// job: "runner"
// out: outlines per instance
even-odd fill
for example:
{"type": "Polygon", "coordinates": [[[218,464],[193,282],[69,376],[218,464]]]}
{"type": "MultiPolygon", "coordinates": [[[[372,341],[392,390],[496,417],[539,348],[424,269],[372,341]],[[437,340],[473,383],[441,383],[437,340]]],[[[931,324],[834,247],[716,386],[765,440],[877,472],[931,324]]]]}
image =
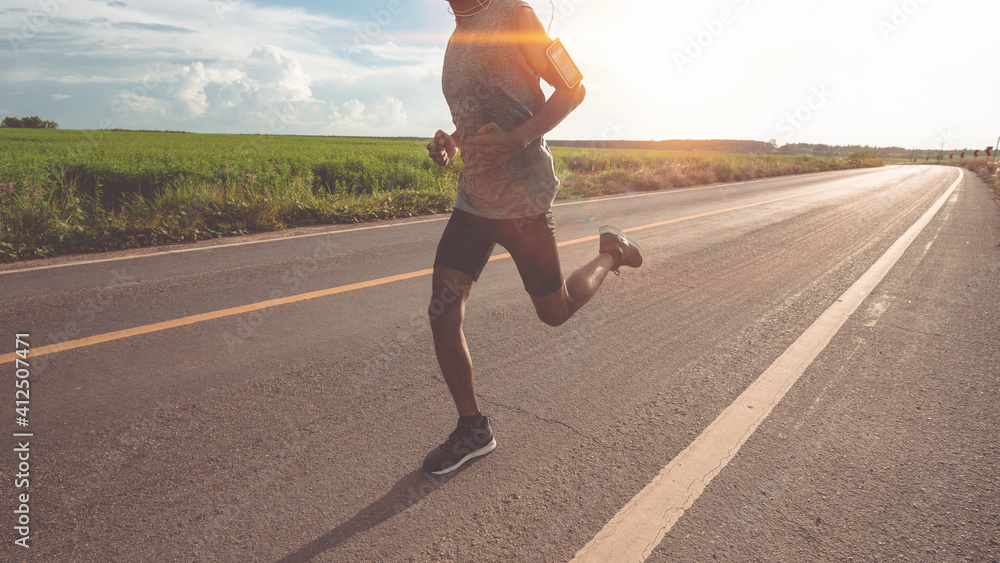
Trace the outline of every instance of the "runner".
{"type": "Polygon", "coordinates": [[[560,267],[551,207],[559,186],[550,152],[542,136],[556,126],[584,100],[585,89],[573,67],[560,71],[569,58],[559,43],[552,41],[529,3],[518,0],[448,0],[457,24],[445,53],[442,86],[457,130],[450,135],[439,129],[427,147],[431,159],[440,166],[448,166],[460,152],[463,162],[455,208],[440,241],[435,258],[429,312],[437,359],[460,416],[457,427],[445,442],[425,457],[424,469],[437,475],[453,471],[470,459],[489,453],[497,446],[487,417],[481,413],[475,394],[472,363],[462,327],[466,303],[496,244],[500,244],[511,254],[540,320],[555,327],[565,322],[593,296],[611,270],[617,273],[622,266],[639,267],[643,260],[640,248],[615,227],[600,227],[599,255],[564,280],[560,267]],[[540,87],[540,77],[556,89],[547,101],[540,87]]]}

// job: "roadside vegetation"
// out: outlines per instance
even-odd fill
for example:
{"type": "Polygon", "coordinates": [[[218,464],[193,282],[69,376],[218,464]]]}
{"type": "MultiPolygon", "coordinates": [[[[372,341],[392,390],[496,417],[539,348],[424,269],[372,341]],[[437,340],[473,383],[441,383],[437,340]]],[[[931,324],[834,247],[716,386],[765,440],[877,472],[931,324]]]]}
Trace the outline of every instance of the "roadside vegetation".
{"type": "Polygon", "coordinates": [[[846,158],[833,158],[806,156],[699,153],[671,151],[584,149],[557,148],[553,150],[556,159],[556,172],[562,181],[560,198],[573,198],[667,189],[726,182],[737,182],[779,176],[855,168],[883,166],[883,162],[869,153],[861,152],[852,154],[846,158]]]}
{"type": "Polygon", "coordinates": [[[927,161],[923,162],[919,161],[914,164],[919,165],[960,166],[974,173],[986,183],[997,191],[998,196],[1000,196],[1000,158],[983,158],[973,159],[969,158],[958,160],[952,159],[937,161],[927,161]]]}
{"type": "MultiPolygon", "coordinates": [[[[199,135],[187,133],[0,128],[0,263],[71,253],[125,249],[318,224],[351,223],[450,211],[461,165],[439,168],[426,156],[426,141],[241,135],[199,135]]],[[[880,160],[865,152],[845,158],[775,155],[752,155],[553,147],[557,173],[563,181],[560,197],[571,198],[654,190],[784,175],[882,165],[880,160]]]]}
{"type": "Polygon", "coordinates": [[[975,173],[984,181],[995,189],[1000,196],[1000,159],[995,158],[991,160],[984,160],[964,161],[958,164],[975,173]]]}

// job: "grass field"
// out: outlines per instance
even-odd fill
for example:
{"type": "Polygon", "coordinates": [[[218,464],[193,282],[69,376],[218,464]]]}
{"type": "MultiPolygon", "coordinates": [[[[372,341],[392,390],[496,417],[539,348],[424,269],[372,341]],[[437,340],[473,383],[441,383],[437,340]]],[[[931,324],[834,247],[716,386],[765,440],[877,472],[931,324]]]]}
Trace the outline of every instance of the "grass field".
{"type": "MultiPolygon", "coordinates": [[[[0,263],[70,253],[122,249],[326,223],[349,223],[450,211],[461,163],[445,168],[434,165],[426,155],[426,141],[242,135],[212,135],[160,132],[0,129],[0,263]]],[[[662,189],[800,173],[881,165],[877,159],[854,157],[848,159],[625,150],[554,148],[556,171],[562,182],[560,197],[571,198],[662,189]]]]}

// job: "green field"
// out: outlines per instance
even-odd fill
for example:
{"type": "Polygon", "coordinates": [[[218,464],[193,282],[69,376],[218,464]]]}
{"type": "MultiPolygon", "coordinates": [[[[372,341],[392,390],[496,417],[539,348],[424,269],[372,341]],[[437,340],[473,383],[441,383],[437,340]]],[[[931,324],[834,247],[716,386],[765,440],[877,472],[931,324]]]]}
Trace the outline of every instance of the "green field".
{"type": "MultiPolygon", "coordinates": [[[[131,248],[325,223],[348,223],[450,211],[461,162],[444,169],[433,164],[426,154],[426,141],[119,131],[0,129],[0,263],[61,254],[131,248]]],[[[564,182],[559,197],[568,198],[652,190],[809,172],[881,165],[877,159],[835,159],[814,157],[565,148],[553,147],[557,174],[564,182]]]]}

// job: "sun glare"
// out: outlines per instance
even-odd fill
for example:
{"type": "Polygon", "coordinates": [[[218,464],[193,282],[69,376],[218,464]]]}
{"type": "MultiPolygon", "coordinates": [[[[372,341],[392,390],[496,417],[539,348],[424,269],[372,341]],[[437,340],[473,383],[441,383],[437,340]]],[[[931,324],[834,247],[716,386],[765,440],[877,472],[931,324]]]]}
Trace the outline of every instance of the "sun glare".
{"type": "Polygon", "coordinates": [[[628,123],[619,134],[624,137],[652,138],[669,135],[666,123],[672,118],[668,113],[661,111],[664,93],[676,88],[676,72],[672,70],[670,54],[675,47],[667,22],[676,21],[678,7],[659,1],[624,1],[615,3],[588,4],[586,13],[575,15],[570,26],[560,29],[558,23],[553,30],[552,36],[564,35],[566,45],[583,71],[591,100],[589,104],[616,108],[619,112],[601,117],[602,122],[609,119],[628,123]],[[649,114],[641,120],[623,118],[636,115],[638,108],[649,108],[649,114]],[[594,29],[604,29],[602,33],[593,33],[594,29]]]}

